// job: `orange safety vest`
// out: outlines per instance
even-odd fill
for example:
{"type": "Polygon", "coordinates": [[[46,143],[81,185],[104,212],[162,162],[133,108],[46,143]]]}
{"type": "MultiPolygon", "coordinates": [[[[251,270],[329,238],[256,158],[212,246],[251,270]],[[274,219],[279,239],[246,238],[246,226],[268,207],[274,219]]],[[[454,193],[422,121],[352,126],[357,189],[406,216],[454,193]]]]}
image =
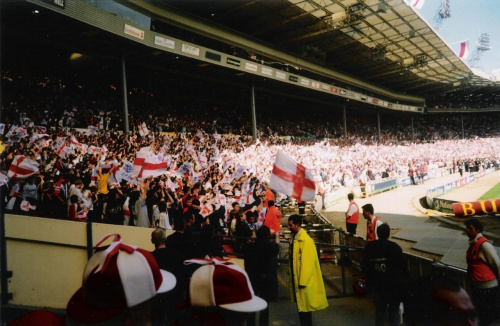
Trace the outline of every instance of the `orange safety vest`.
{"type": "Polygon", "coordinates": [[[474,245],[467,250],[466,254],[466,258],[468,265],[468,274],[471,280],[475,282],[485,282],[494,280],[496,277],[490,266],[483,262],[479,257],[480,246],[485,242],[489,242],[489,240],[483,236],[478,239],[474,245]]]}
{"type": "Polygon", "coordinates": [[[357,209],[355,213],[346,219],[347,224],[348,223],[357,224],[359,220],[359,208],[357,204],[353,201],[352,201],[349,206],[348,210],[349,210],[351,205],[355,205],[357,209]]]}
{"type": "Polygon", "coordinates": [[[376,240],[376,223],[379,219],[378,217],[374,217],[371,223],[368,220],[367,223],[367,235],[366,240],[367,242],[376,240]]]}

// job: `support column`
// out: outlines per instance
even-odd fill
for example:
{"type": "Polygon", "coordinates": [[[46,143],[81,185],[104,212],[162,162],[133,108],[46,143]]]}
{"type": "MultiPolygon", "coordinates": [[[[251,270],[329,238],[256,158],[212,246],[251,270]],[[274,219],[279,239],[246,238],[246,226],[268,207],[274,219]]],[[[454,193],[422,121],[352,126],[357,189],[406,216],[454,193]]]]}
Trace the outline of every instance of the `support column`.
{"type": "Polygon", "coordinates": [[[381,140],[381,135],[380,120],[380,112],[377,112],[377,122],[378,138],[379,143],[381,140]]]}
{"type": "Polygon", "coordinates": [[[256,123],[256,114],[255,101],[255,97],[254,82],[252,79],[251,92],[251,110],[252,130],[252,136],[253,140],[256,140],[257,138],[256,123]]]}
{"type": "Polygon", "coordinates": [[[344,102],[343,113],[343,124],[344,134],[343,138],[346,139],[347,139],[347,133],[346,116],[346,103],[348,102],[344,102]]]}
{"type": "Polygon", "coordinates": [[[411,115],[411,127],[412,137],[412,141],[413,143],[415,139],[414,130],[414,117],[415,116],[411,115]]]}
{"type": "Polygon", "coordinates": [[[121,85],[122,97],[123,113],[122,111],[123,117],[123,132],[128,134],[129,130],[128,107],[127,92],[126,72],[126,68],[125,57],[122,53],[121,63],[121,67],[122,81],[121,85]]]}
{"type": "Polygon", "coordinates": [[[462,139],[466,139],[465,138],[464,123],[463,114],[461,114],[461,118],[462,134],[462,139]]]}

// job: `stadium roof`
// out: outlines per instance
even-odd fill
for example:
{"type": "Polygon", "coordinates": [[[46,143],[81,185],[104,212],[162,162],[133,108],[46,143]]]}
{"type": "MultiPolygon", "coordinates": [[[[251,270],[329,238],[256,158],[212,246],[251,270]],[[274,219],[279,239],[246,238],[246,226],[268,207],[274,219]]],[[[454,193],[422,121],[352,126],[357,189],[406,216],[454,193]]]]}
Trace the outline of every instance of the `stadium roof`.
{"type": "Polygon", "coordinates": [[[452,50],[414,9],[402,0],[289,0],[255,1],[247,0],[231,1],[131,0],[121,2],[139,9],[147,9],[150,4],[170,10],[179,10],[199,19],[233,30],[294,54],[298,56],[399,92],[424,96],[446,90],[454,89],[458,86],[492,86],[496,84],[489,80],[474,75],[470,69],[452,50]]]}
{"type": "MultiPolygon", "coordinates": [[[[470,99],[470,93],[499,99],[500,87],[489,80],[475,76],[469,68],[419,15],[402,0],[267,0],[195,1],[173,0],[117,0],[122,4],[144,14],[152,19],[150,28],[155,31],[190,41],[194,40],[202,44],[208,39],[218,41],[214,46],[233,45],[245,56],[273,65],[283,65],[287,68],[300,70],[299,75],[311,71],[317,75],[324,69],[339,72],[331,82],[347,85],[354,79],[391,91],[416,97],[427,98],[451,92],[470,99]]],[[[12,45],[33,44],[41,48],[49,44],[60,49],[117,57],[121,50],[131,63],[138,63],[173,73],[180,73],[210,81],[248,84],[251,76],[169,54],[143,48],[122,37],[111,37],[98,28],[51,13],[35,18],[31,13],[32,5],[26,3],[22,11],[18,1],[2,2],[2,52],[12,45]],[[43,19],[50,20],[51,24],[44,23],[43,19]]],[[[285,86],[277,82],[272,85],[279,91],[286,92],[285,86]]],[[[21,56],[20,51],[10,51],[10,55],[21,56]]],[[[28,0],[39,4],[44,1],[28,0]]]]}

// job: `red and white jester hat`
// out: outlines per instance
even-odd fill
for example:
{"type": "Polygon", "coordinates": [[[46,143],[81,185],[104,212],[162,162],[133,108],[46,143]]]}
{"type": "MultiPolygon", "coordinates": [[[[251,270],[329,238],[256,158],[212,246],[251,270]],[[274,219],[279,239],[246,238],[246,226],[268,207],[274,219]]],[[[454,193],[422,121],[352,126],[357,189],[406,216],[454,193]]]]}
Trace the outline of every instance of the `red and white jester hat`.
{"type": "Polygon", "coordinates": [[[194,272],[190,281],[189,290],[191,306],[208,307],[218,306],[225,309],[240,312],[254,312],[262,310],[267,307],[267,302],[259,297],[255,296],[247,274],[241,267],[219,258],[212,258],[210,259],[196,259],[186,260],[184,264],[189,264],[194,263],[203,265],[194,272]]]}
{"type": "Polygon", "coordinates": [[[87,263],[83,275],[83,285],[73,296],[68,303],[66,313],[74,321],[82,323],[94,323],[107,320],[117,315],[126,309],[135,306],[152,298],[158,293],[162,293],[172,290],[176,284],[175,275],[160,269],[153,255],[146,250],[122,243],[120,234],[108,234],[99,241],[94,248],[94,254],[87,263]],[[107,247],[100,247],[101,243],[114,235],[114,241],[107,247]]]}

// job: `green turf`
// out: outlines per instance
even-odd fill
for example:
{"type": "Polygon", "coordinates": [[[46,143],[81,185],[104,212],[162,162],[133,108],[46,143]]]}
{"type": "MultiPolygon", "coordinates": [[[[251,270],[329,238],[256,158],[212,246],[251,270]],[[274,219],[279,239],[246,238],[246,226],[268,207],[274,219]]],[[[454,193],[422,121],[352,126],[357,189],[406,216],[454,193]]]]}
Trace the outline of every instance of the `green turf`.
{"type": "Polygon", "coordinates": [[[499,199],[500,197],[500,183],[498,183],[492,188],[480,197],[478,200],[482,200],[499,199]]]}

